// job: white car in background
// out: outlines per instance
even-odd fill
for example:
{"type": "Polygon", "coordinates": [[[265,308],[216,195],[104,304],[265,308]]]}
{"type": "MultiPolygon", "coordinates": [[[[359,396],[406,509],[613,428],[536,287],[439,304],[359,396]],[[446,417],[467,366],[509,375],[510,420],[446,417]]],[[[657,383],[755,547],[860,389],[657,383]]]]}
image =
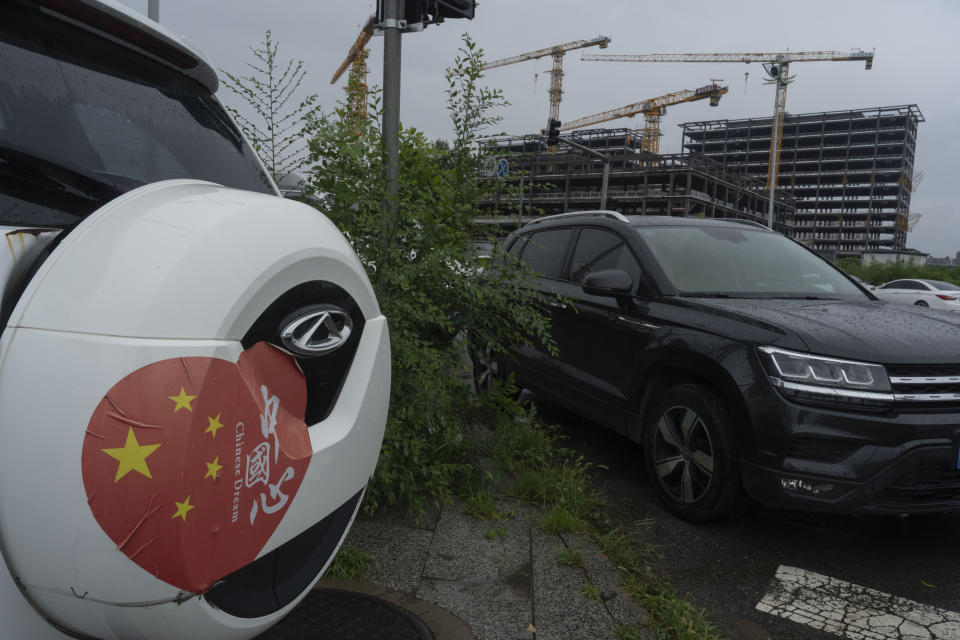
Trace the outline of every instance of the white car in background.
{"type": "Polygon", "coordinates": [[[363,267],[337,227],[313,207],[280,197],[277,187],[216,97],[217,74],[196,48],[113,0],[3,0],[0,4],[0,331],[0,639],[235,640],[257,636],[295,607],[325,571],[347,533],[376,464],[384,431],[390,387],[389,331],[363,267]]]}
{"type": "Polygon", "coordinates": [[[960,312],[960,285],[935,280],[923,279],[900,279],[874,287],[872,293],[877,297],[894,303],[960,312]]]}

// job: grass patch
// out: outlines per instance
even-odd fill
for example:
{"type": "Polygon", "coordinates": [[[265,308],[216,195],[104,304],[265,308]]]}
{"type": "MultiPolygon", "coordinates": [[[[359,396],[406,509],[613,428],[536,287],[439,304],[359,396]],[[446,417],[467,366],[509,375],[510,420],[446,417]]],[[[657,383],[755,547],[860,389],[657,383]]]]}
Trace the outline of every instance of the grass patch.
{"type": "Polygon", "coordinates": [[[501,510],[497,501],[489,491],[485,490],[479,492],[473,493],[464,499],[463,513],[485,520],[489,520],[500,521],[509,519],[512,514],[501,510]]]}
{"type": "Polygon", "coordinates": [[[366,579],[373,568],[375,561],[374,557],[354,547],[344,546],[339,551],[326,572],[327,576],[346,580],[357,579],[366,579]]]}
{"type": "Polygon", "coordinates": [[[643,640],[643,634],[641,630],[634,626],[630,625],[626,625],[616,624],[614,627],[615,634],[618,640],[643,640]]]}
{"type": "Polygon", "coordinates": [[[583,520],[574,516],[564,508],[555,504],[540,520],[538,525],[545,533],[553,535],[566,532],[577,533],[581,533],[585,531],[587,527],[587,523],[583,520]]]}
{"type": "Polygon", "coordinates": [[[586,598],[591,601],[602,602],[602,592],[600,588],[592,584],[587,584],[580,590],[586,598]]]}
{"type": "MultiPolygon", "coordinates": [[[[592,464],[565,447],[557,429],[540,423],[534,407],[522,407],[508,397],[510,384],[495,388],[481,400],[479,420],[494,427],[478,452],[493,460],[495,476],[489,472],[465,474],[460,492],[464,497],[464,512],[494,523],[505,518],[494,493],[488,487],[494,477],[508,480],[502,484],[505,496],[542,506],[544,514],[537,524],[547,534],[570,532],[588,534],[619,571],[626,591],[650,613],[648,625],[658,640],[723,640],[723,635],[707,619],[704,613],[682,599],[666,578],[655,571],[658,556],[655,548],[613,526],[606,515],[610,507],[595,488],[591,475],[604,467],[592,464]]],[[[582,568],[586,564],[581,553],[567,549],[556,555],[557,564],[582,568]]],[[[633,640],[644,636],[636,626],[617,624],[613,630],[620,640],[633,640]]],[[[581,590],[587,599],[601,602],[603,593],[596,585],[588,584],[581,590]]],[[[502,539],[508,534],[503,526],[492,526],[484,536],[490,540],[502,539]]]]}
{"type": "Polygon", "coordinates": [[[673,588],[665,580],[646,583],[633,577],[627,577],[625,585],[632,596],[646,608],[651,617],[650,626],[656,633],[658,638],[694,638],[700,640],[724,640],[722,633],[714,626],[707,621],[703,610],[698,610],[678,596],[673,588]]]}
{"type": "Polygon", "coordinates": [[[489,529],[486,533],[484,537],[489,540],[502,539],[508,535],[507,528],[500,526],[489,529]]]}
{"type": "Polygon", "coordinates": [[[581,458],[571,458],[567,457],[552,463],[545,463],[534,466],[521,468],[515,475],[513,485],[510,492],[513,497],[552,508],[559,507],[566,511],[573,520],[587,520],[595,516],[601,503],[598,495],[590,485],[588,475],[592,465],[581,458]]]}
{"type": "Polygon", "coordinates": [[[587,566],[585,560],[580,552],[569,549],[564,549],[557,554],[556,559],[559,565],[583,569],[587,566]]]}
{"type": "Polygon", "coordinates": [[[616,529],[594,534],[593,539],[601,550],[620,571],[626,589],[650,614],[649,626],[656,634],[658,639],[707,640],[724,640],[723,634],[708,621],[702,609],[697,609],[680,597],[666,578],[655,573],[652,568],[657,560],[657,552],[653,546],[636,541],[632,537],[616,529]]]}

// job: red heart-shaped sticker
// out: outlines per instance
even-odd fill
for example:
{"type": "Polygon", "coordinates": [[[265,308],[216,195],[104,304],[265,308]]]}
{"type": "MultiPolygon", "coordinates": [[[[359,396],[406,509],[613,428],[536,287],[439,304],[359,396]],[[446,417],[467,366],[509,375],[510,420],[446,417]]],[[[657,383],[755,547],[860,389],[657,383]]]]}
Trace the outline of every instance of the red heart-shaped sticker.
{"type": "Polygon", "coordinates": [[[209,357],[188,357],[165,360],[143,367],[118,382],[100,402],[89,423],[82,452],[82,472],[88,502],[96,520],[121,551],[143,569],[177,588],[203,594],[218,580],[253,561],[276,528],[298,490],[311,457],[311,446],[304,419],[307,397],[305,379],[292,357],[262,342],[242,353],[237,363],[209,357]]]}

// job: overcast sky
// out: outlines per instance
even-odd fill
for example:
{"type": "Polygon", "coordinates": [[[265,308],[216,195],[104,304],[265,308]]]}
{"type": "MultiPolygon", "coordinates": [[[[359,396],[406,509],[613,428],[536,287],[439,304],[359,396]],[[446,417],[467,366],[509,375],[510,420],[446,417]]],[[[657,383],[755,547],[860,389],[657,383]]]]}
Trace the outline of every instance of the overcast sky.
{"type": "MultiPolygon", "coordinates": [[[[912,199],[911,211],[924,216],[908,238],[908,245],[940,257],[960,252],[960,207],[951,192],[960,179],[960,79],[952,49],[960,26],[960,3],[949,0],[888,1],[882,0],[808,0],[801,2],[722,0],[593,0],[480,0],[474,21],[452,20],[403,37],[401,118],[404,125],[419,128],[431,139],[451,137],[445,106],[443,71],[456,56],[462,32],[468,32],[493,60],[570,41],[604,35],[613,39],[605,53],[744,52],[876,49],[873,70],[858,62],[810,62],[791,65],[797,81],[788,90],[787,111],[800,113],[917,103],[926,120],[919,128],[915,167],[925,175],[912,199]]],[[[331,111],[342,96],[343,79],[334,87],[328,82],[374,7],[373,1],[293,0],[160,0],[160,23],[202,47],[217,68],[239,73],[252,58],[249,48],[263,42],[265,29],[271,29],[282,59],[302,59],[308,71],[307,90],[318,94],[325,109],[331,111]]],[[[755,64],[671,64],[584,62],[577,51],[566,54],[561,120],[569,120],[682,89],[693,89],[720,77],[731,89],[713,109],[704,101],[671,107],[662,122],[662,153],[679,152],[682,136],[678,124],[688,121],[768,116],[772,112],[773,88],[762,84],[762,68],[755,64]]],[[[543,127],[547,118],[550,57],[487,71],[486,84],[502,89],[510,103],[497,130],[514,134],[533,133],[543,127]]],[[[371,41],[369,85],[382,85],[382,37],[371,41]]],[[[642,127],[642,116],[603,125],[642,127]]],[[[130,7],[146,12],[146,0],[124,0],[130,7]]],[[[239,107],[234,96],[222,89],[221,99],[239,107]]]]}

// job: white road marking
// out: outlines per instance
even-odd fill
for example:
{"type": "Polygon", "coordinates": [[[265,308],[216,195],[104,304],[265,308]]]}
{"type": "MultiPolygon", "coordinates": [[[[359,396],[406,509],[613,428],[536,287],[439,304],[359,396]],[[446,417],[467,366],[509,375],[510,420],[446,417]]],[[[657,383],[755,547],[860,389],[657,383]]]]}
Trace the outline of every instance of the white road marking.
{"type": "Polygon", "coordinates": [[[960,640],[960,613],[940,609],[820,574],[793,567],[780,565],[769,590],[756,606],[757,610],[852,640],[960,640]]]}

